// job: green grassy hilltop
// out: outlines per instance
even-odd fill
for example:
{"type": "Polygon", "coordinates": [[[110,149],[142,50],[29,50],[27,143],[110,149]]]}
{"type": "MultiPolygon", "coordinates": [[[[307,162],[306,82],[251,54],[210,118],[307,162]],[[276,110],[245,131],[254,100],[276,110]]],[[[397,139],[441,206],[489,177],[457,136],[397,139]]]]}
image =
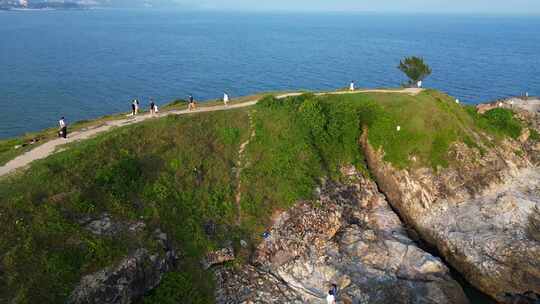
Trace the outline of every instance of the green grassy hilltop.
{"type": "Polygon", "coordinates": [[[82,276],[113,264],[135,249],[156,247],[149,236],[157,227],[166,232],[182,253],[181,270],[169,273],[159,287],[144,299],[144,303],[176,303],[189,293],[196,304],[213,302],[211,274],[200,269],[198,262],[205,253],[231,240],[240,252],[239,264],[249,252],[238,245],[241,239],[256,244],[274,212],[288,208],[298,200],[310,198],[321,177],[340,179],[340,165],[353,164],[368,175],[358,141],[364,125],[369,129],[369,141],[373,146],[384,150],[386,160],[398,168],[419,167],[441,168],[449,165],[448,151],[453,143],[459,141],[480,150],[506,137],[518,138],[522,127],[509,110],[496,109],[479,116],[472,108],[456,104],[453,99],[439,92],[427,90],[417,95],[378,93],[315,96],[310,94],[278,100],[268,96],[252,107],[228,111],[166,117],[116,129],[92,139],[72,145],[69,149],[33,163],[29,169],[0,180],[0,301],[18,303],[63,303],[82,276]],[[81,226],[79,220],[88,216],[97,216],[106,212],[115,220],[129,222],[142,220],[147,224],[141,236],[95,236],[81,226]],[[204,227],[213,222],[218,229],[210,235],[204,227]],[[249,141],[241,157],[241,145],[249,141]],[[236,199],[238,190],[242,196],[238,206],[236,199]]]}

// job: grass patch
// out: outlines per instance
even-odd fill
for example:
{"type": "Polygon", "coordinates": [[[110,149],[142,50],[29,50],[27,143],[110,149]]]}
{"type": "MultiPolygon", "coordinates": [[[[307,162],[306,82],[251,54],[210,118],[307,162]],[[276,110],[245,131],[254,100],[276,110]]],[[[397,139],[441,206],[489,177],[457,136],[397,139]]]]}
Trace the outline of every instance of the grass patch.
{"type": "MultiPolygon", "coordinates": [[[[46,303],[62,303],[83,274],[87,274],[114,263],[139,246],[147,246],[148,238],[132,239],[126,237],[104,238],[91,235],[77,223],[77,218],[109,212],[116,221],[131,221],[142,218],[148,225],[146,233],[150,234],[157,226],[168,233],[188,259],[196,260],[207,250],[217,247],[228,236],[223,233],[210,237],[203,232],[205,220],[212,219],[225,226],[235,218],[233,204],[233,173],[231,169],[236,160],[240,139],[247,137],[247,111],[228,111],[180,117],[170,117],[121,128],[73,146],[67,151],[56,154],[45,160],[35,162],[29,171],[0,181],[0,221],[4,224],[0,244],[2,277],[0,299],[19,299],[15,302],[46,303]]],[[[236,234],[233,228],[229,234],[236,234]]]]}
{"type": "Polygon", "coordinates": [[[214,301],[212,292],[207,292],[213,290],[212,281],[207,279],[210,275],[198,269],[192,269],[188,271],[167,273],[162,280],[160,286],[145,297],[143,304],[175,304],[179,303],[194,304],[200,304],[213,303],[214,301]]]}
{"type": "Polygon", "coordinates": [[[242,181],[244,193],[242,203],[242,216],[247,230],[261,233],[275,209],[286,209],[300,199],[311,198],[314,189],[320,178],[324,176],[339,178],[339,168],[343,165],[352,163],[363,169],[362,156],[357,143],[360,133],[358,117],[346,107],[335,107],[324,99],[309,94],[282,100],[267,97],[257,105],[254,117],[256,136],[247,149],[247,153],[249,166],[243,171],[242,181]]]}

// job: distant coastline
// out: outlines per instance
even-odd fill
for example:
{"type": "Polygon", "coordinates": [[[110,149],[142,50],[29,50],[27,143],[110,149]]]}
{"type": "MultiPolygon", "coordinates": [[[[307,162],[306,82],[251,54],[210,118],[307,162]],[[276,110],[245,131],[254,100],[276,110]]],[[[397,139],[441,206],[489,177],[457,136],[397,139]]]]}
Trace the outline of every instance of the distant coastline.
{"type": "Polygon", "coordinates": [[[7,11],[50,11],[59,10],[56,8],[0,8],[0,10],[7,11]]]}
{"type": "Polygon", "coordinates": [[[84,6],[76,3],[57,3],[53,2],[51,3],[43,3],[31,4],[27,6],[13,5],[0,5],[0,10],[9,11],[40,11],[61,10],[73,10],[73,9],[77,10],[90,8],[88,6],[84,6]]]}

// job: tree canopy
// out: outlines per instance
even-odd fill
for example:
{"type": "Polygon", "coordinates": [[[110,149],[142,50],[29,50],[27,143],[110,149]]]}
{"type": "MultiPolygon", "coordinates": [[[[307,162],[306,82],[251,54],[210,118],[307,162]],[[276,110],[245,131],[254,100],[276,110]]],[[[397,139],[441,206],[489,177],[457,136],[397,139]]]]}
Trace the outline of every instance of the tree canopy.
{"type": "Polygon", "coordinates": [[[423,58],[419,57],[411,56],[413,57],[407,57],[400,61],[398,68],[405,74],[406,74],[409,79],[409,84],[413,84],[423,80],[431,74],[431,68],[424,62],[423,58]]]}

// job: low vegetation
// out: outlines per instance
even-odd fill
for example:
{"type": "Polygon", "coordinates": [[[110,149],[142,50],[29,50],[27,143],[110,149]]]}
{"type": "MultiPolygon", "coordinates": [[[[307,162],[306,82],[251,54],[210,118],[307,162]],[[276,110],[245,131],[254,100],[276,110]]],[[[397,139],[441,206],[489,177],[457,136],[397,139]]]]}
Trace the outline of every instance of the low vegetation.
{"type": "MultiPolygon", "coordinates": [[[[287,208],[300,199],[309,199],[321,178],[339,179],[341,165],[352,164],[367,174],[358,142],[363,125],[369,128],[369,140],[374,147],[385,151],[385,159],[397,167],[430,166],[435,168],[448,165],[447,152],[453,142],[462,141],[472,146],[483,146],[476,138],[483,138],[482,133],[514,136],[515,127],[505,114],[473,115],[446,95],[433,91],[427,91],[417,96],[397,94],[354,94],[327,96],[305,95],[279,100],[269,96],[253,107],[229,111],[165,117],[117,129],[82,143],[72,145],[68,150],[34,163],[28,171],[0,180],[0,219],[3,231],[0,241],[0,302],[31,303],[62,303],[82,276],[114,263],[136,248],[141,247],[154,248],[150,234],[157,228],[164,230],[182,252],[182,264],[177,271],[167,274],[161,285],[144,299],[144,303],[212,303],[212,286],[211,273],[201,270],[198,263],[203,254],[230,241],[238,248],[239,239],[255,244],[267,227],[273,212],[287,208]],[[147,225],[143,234],[138,236],[123,235],[108,237],[94,235],[82,227],[79,220],[86,217],[96,217],[106,212],[116,221],[129,222],[143,220],[147,225]],[[235,201],[237,164],[240,145],[251,136],[253,130],[255,134],[246,149],[244,167],[240,176],[242,197],[239,216],[235,201]],[[204,228],[210,224],[216,227],[211,233],[204,228]]],[[[184,105],[180,102],[170,107],[184,105]]]]}
{"type": "Polygon", "coordinates": [[[516,139],[521,135],[523,128],[522,123],[514,117],[514,113],[512,110],[504,108],[498,108],[492,109],[483,114],[478,114],[474,107],[468,106],[467,110],[469,114],[473,119],[476,126],[485,131],[494,134],[500,138],[509,137],[516,139]]]}
{"type": "Polygon", "coordinates": [[[540,133],[534,129],[530,128],[529,127],[530,133],[530,139],[535,143],[540,142],[540,133]]]}

